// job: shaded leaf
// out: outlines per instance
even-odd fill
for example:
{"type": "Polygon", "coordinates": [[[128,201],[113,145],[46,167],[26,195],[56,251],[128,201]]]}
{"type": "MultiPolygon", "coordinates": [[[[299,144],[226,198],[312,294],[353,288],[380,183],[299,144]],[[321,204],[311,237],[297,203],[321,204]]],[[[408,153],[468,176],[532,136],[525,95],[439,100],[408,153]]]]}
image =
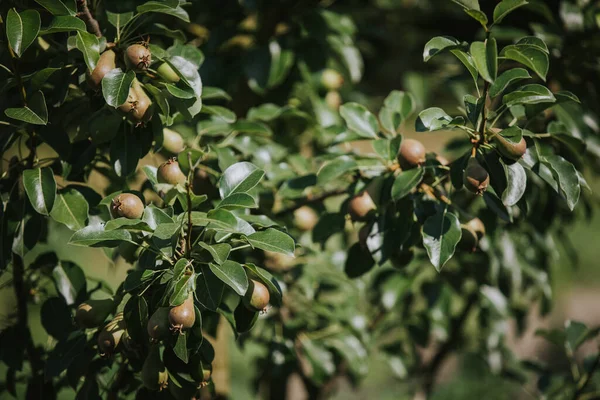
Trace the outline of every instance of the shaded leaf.
{"type": "Polygon", "coordinates": [[[439,273],[446,263],[454,254],[456,246],[461,238],[462,234],[459,221],[455,214],[448,212],[446,208],[439,210],[436,214],[428,218],[424,223],[422,232],[423,242],[430,260],[439,273]]]}

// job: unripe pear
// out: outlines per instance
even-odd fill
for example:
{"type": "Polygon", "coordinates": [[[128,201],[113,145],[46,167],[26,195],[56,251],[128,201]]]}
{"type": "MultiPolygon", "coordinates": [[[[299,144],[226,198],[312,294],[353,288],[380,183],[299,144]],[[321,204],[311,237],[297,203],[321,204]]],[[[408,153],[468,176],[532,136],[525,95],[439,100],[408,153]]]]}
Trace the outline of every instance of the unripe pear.
{"type": "Polygon", "coordinates": [[[126,328],[124,317],[122,312],[116,315],[102,330],[98,335],[98,349],[101,357],[111,357],[117,350],[126,328]]]}
{"type": "Polygon", "coordinates": [[[489,175],[487,171],[483,168],[479,162],[476,157],[471,157],[469,160],[463,176],[463,183],[466,189],[473,193],[478,195],[482,195],[486,191],[489,184],[489,175]]]}
{"type": "Polygon", "coordinates": [[[155,343],[160,341],[167,337],[170,332],[170,324],[169,319],[170,307],[160,307],[155,311],[149,319],[147,326],[147,331],[151,341],[155,343]]]}
{"type": "Polygon", "coordinates": [[[340,94],[337,90],[331,90],[329,91],[328,91],[325,97],[325,102],[330,108],[334,110],[338,110],[342,103],[342,98],[340,94]]]}
{"type": "Polygon", "coordinates": [[[144,205],[141,199],[137,195],[130,193],[121,193],[113,198],[111,205],[111,213],[114,218],[123,217],[130,219],[138,219],[142,217],[144,210],[144,205]]]}
{"type": "Polygon", "coordinates": [[[174,159],[169,159],[164,163],[160,165],[157,171],[157,178],[159,183],[164,183],[173,185],[180,184],[184,184],[187,179],[185,175],[181,170],[178,162],[174,159]]]}
{"type": "Polygon", "coordinates": [[[398,160],[400,164],[403,169],[408,169],[413,168],[424,163],[426,159],[426,150],[424,146],[420,141],[413,139],[408,138],[402,140],[400,149],[398,153],[398,160]]]}
{"type": "Polygon", "coordinates": [[[194,325],[195,321],[195,311],[193,293],[191,291],[188,297],[182,304],[171,308],[168,315],[170,326],[170,330],[175,333],[182,333],[184,329],[189,329],[194,325]]]}
{"type": "Polygon", "coordinates": [[[344,84],[344,79],[342,75],[337,71],[333,69],[328,68],[323,71],[321,78],[321,82],[324,88],[328,90],[337,90],[344,84]]]}
{"type": "Polygon", "coordinates": [[[255,280],[251,280],[249,287],[243,300],[246,307],[252,311],[262,311],[266,308],[269,303],[270,299],[270,294],[268,289],[262,282],[255,280]]]}
{"type": "Polygon", "coordinates": [[[312,230],[317,223],[319,219],[317,214],[314,209],[308,206],[303,206],[294,211],[294,222],[297,227],[301,230],[306,231],[312,230]]]}
{"type": "Polygon", "coordinates": [[[349,201],[348,206],[348,211],[353,221],[361,221],[365,220],[372,211],[376,210],[376,206],[370,194],[366,190],[356,195],[349,201]]]}
{"type": "Polygon", "coordinates": [[[90,75],[88,81],[92,87],[96,88],[100,87],[103,77],[111,70],[116,68],[116,64],[115,61],[116,55],[114,51],[109,49],[102,53],[94,69],[90,75]]]}
{"type": "Polygon", "coordinates": [[[145,124],[147,122],[152,118],[153,112],[153,103],[142,87],[140,83],[137,79],[134,79],[129,91],[128,97],[126,102],[118,107],[119,110],[126,114],[129,120],[130,120],[136,124],[136,126],[145,124]]]}
{"type": "Polygon", "coordinates": [[[184,150],[185,146],[185,143],[181,135],[177,132],[168,128],[163,128],[163,148],[169,152],[175,154],[177,154],[184,150]]]}
{"type": "Polygon", "coordinates": [[[479,240],[480,239],[486,234],[485,226],[481,220],[481,219],[477,218],[473,218],[465,225],[474,232],[475,232],[479,240]]]}
{"type": "Polygon", "coordinates": [[[476,233],[471,228],[466,225],[461,225],[461,238],[459,244],[460,248],[473,253],[476,249],[478,244],[478,237],[476,233]]]}
{"type": "Polygon", "coordinates": [[[168,63],[164,62],[157,68],[157,71],[158,75],[168,82],[172,83],[176,83],[180,81],[180,77],[179,76],[168,63]]]}
{"type": "Polygon", "coordinates": [[[128,47],[125,52],[124,56],[124,60],[127,68],[133,70],[137,72],[141,72],[147,70],[150,65],[152,60],[151,53],[147,46],[140,44],[133,44],[128,47]]]}
{"type": "Polygon", "coordinates": [[[525,138],[521,138],[521,140],[517,143],[510,142],[499,134],[494,135],[494,141],[496,144],[496,148],[501,155],[509,159],[514,160],[518,160],[523,157],[527,150],[527,144],[525,138]]]}
{"type": "Polygon", "coordinates": [[[76,310],[75,319],[76,322],[80,328],[94,328],[99,326],[103,323],[113,310],[114,306],[113,300],[111,299],[93,300],[92,299],[80,304],[76,310]]]}
{"type": "Polygon", "coordinates": [[[142,381],[145,387],[151,390],[161,391],[168,386],[168,375],[167,370],[160,356],[160,349],[158,345],[152,345],[142,367],[141,375],[142,381]]]}

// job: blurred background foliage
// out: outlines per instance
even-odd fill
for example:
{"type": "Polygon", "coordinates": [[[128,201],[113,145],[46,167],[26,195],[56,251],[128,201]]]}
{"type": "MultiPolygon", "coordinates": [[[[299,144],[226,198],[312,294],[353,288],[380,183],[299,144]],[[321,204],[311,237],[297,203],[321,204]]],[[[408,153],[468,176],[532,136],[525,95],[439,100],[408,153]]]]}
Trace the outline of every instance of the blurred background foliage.
{"type": "MultiPolygon", "coordinates": [[[[297,79],[289,79],[266,95],[260,91],[268,83],[263,76],[255,74],[247,60],[265,49],[273,34],[277,37],[283,54],[287,48],[295,50],[296,66],[306,62],[312,71],[333,67],[343,71],[345,80],[356,84],[345,84],[338,90],[344,102],[357,101],[372,110],[378,110],[390,90],[403,90],[414,94],[418,102],[418,110],[435,105],[452,112],[453,105],[461,103],[470,79],[456,60],[449,54],[424,65],[422,54],[425,43],[433,36],[449,35],[465,41],[484,37],[481,27],[452,2],[444,0],[308,0],[300,2],[281,0],[203,0],[192,2],[188,9],[194,24],[187,28],[206,58],[200,70],[204,85],[224,88],[233,99],[231,107],[237,115],[244,115],[254,107],[266,102],[284,105],[289,101],[289,92],[301,100],[306,94],[301,85],[290,87],[297,79]],[[319,23],[310,24],[311,32],[307,35],[286,35],[289,29],[303,29],[302,19],[311,19],[310,12],[317,5],[337,13],[330,15],[341,31],[350,34],[363,57],[347,54],[348,65],[328,65],[329,59],[319,59],[321,47],[331,45],[318,33],[319,23]],[[273,23],[259,24],[264,31],[255,32],[257,24],[255,8],[266,9],[270,12],[260,15],[273,23]],[[248,85],[246,76],[254,76],[248,85]]],[[[505,28],[494,32],[495,38],[509,42],[521,36],[534,34],[546,40],[551,51],[548,86],[570,90],[580,97],[587,117],[587,128],[575,125],[570,128],[596,132],[587,136],[588,150],[600,157],[600,142],[597,135],[600,87],[600,8],[595,1],[531,1],[530,5],[511,16],[505,28]]],[[[552,361],[558,370],[567,366],[563,358],[553,358],[553,349],[532,334],[537,327],[562,325],[565,319],[574,318],[595,325],[600,324],[600,313],[596,306],[599,298],[600,278],[597,241],[600,234],[600,218],[596,211],[593,218],[582,219],[565,233],[558,260],[553,266],[555,303],[552,313],[542,319],[533,315],[530,328],[521,336],[511,339],[511,346],[519,358],[543,358],[552,361]]],[[[531,394],[514,382],[492,375],[478,356],[466,354],[458,360],[452,359],[444,369],[434,399],[480,399],[532,398],[531,394]]],[[[60,259],[73,261],[84,267],[89,279],[107,282],[113,288],[123,281],[129,266],[122,258],[111,260],[100,250],[67,246],[65,238],[71,234],[65,227],[52,222],[48,243],[27,254],[26,264],[48,249],[55,251],[60,259]]],[[[403,381],[379,353],[370,354],[370,367],[358,390],[345,381],[337,387],[336,399],[397,399],[410,394],[410,382],[403,381]]],[[[258,360],[265,360],[265,347],[243,339],[241,349],[231,336],[230,356],[231,378],[231,399],[257,399],[258,360]]],[[[418,135],[426,147],[451,159],[458,154],[447,147],[455,133],[439,132],[418,135]]],[[[9,318],[15,309],[13,294],[4,274],[0,279],[0,316],[9,318]]],[[[40,313],[30,312],[30,322],[36,343],[44,347],[47,336],[38,319],[40,313]]],[[[338,284],[349,285],[350,290],[361,282],[348,280],[340,269],[333,265],[328,269],[338,284]]],[[[600,181],[597,176],[600,165],[589,165],[587,179],[595,194],[600,190],[600,181]]],[[[328,261],[324,259],[321,265],[304,265],[303,275],[320,274],[328,261]]],[[[361,309],[362,298],[331,299],[348,302],[348,310],[361,309]]],[[[497,1],[482,0],[481,7],[489,16],[497,1]]],[[[109,1],[106,7],[112,9],[127,8],[127,1],[109,1]]],[[[302,147],[302,138],[285,135],[295,146],[302,147]]],[[[410,121],[405,124],[407,136],[417,136],[410,121]]],[[[299,239],[300,243],[313,246],[309,238],[299,239]]],[[[296,67],[290,73],[303,74],[302,67],[296,67]]],[[[581,207],[575,213],[590,212],[581,207]]],[[[321,123],[331,116],[321,115],[321,123]]],[[[260,325],[252,335],[260,335],[260,325]]],[[[0,377],[6,373],[2,364],[0,377]]]]}

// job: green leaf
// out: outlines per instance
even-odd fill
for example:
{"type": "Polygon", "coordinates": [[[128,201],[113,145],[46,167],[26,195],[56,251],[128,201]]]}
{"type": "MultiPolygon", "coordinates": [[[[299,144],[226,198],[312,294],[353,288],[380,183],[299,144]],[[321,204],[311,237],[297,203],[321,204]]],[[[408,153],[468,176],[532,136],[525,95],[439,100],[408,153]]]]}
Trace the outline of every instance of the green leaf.
{"type": "Polygon", "coordinates": [[[240,162],[232,165],[223,172],[219,182],[219,188],[220,194],[223,199],[235,193],[246,193],[255,187],[262,179],[265,173],[263,170],[248,162],[240,162]]]}
{"type": "Polygon", "coordinates": [[[160,13],[173,16],[178,18],[184,21],[189,23],[190,21],[188,13],[180,6],[178,0],[169,0],[165,1],[149,1],[137,7],[138,14],[151,13],[160,13]]]}
{"type": "Polygon", "coordinates": [[[294,257],[295,244],[293,239],[289,235],[274,228],[270,228],[252,234],[247,237],[248,242],[255,248],[273,252],[280,253],[293,257],[294,257]]]}
{"type": "Polygon", "coordinates": [[[484,104],[484,98],[482,97],[478,98],[474,96],[467,94],[463,98],[468,119],[477,130],[478,125],[478,121],[481,115],[484,104]]]}
{"type": "Polygon", "coordinates": [[[516,126],[512,126],[501,131],[498,134],[508,141],[514,144],[519,144],[522,139],[523,135],[523,131],[520,127],[516,126]]]}
{"type": "Polygon", "coordinates": [[[496,79],[497,71],[497,45],[495,39],[491,38],[485,42],[474,42],[471,44],[470,51],[479,74],[487,81],[491,83],[496,79]]]}
{"type": "Polygon", "coordinates": [[[88,215],[89,206],[87,201],[85,198],[79,191],[72,187],[68,187],[59,191],[50,215],[54,220],[65,225],[71,230],[76,231],[84,228],[88,215]]]}
{"type": "Polygon", "coordinates": [[[256,208],[257,206],[255,199],[251,196],[245,193],[235,193],[230,195],[224,199],[218,204],[216,208],[234,209],[237,208],[256,208]]]}
{"type": "Polygon", "coordinates": [[[23,173],[23,184],[28,197],[34,209],[39,213],[43,215],[49,215],[52,210],[55,201],[56,193],[56,183],[52,169],[48,167],[43,168],[25,170],[23,173]]]}
{"type": "Polygon", "coordinates": [[[486,14],[483,12],[479,10],[475,10],[471,9],[472,10],[465,10],[466,13],[481,24],[484,28],[487,28],[488,19],[486,14]]]}
{"type": "Polygon", "coordinates": [[[95,68],[100,56],[99,51],[100,46],[98,38],[94,35],[88,32],[78,31],[75,37],[75,44],[76,48],[82,52],[84,59],[89,71],[93,71],[95,68]]]}
{"type": "Polygon", "coordinates": [[[57,16],[52,19],[49,26],[44,29],[40,32],[40,35],[50,34],[60,32],[81,31],[85,32],[87,29],[85,23],[79,18],[72,16],[57,16]]]}
{"type": "Polygon", "coordinates": [[[480,10],[479,1],[477,0],[451,0],[455,3],[463,7],[464,9],[469,10],[480,10]]]}
{"type": "Polygon", "coordinates": [[[423,57],[424,61],[427,62],[436,55],[446,51],[452,50],[460,48],[466,48],[466,43],[460,41],[453,37],[447,36],[439,36],[433,38],[427,42],[424,48],[423,57]]]}
{"type": "Polygon", "coordinates": [[[433,107],[424,110],[419,114],[415,124],[415,129],[419,132],[434,131],[443,129],[454,123],[454,122],[459,120],[458,119],[454,119],[447,114],[442,108],[433,107]]]}
{"type": "Polygon", "coordinates": [[[547,53],[534,46],[510,45],[503,49],[501,56],[516,61],[529,68],[538,75],[544,82],[549,69],[549,57],[547,53]]]}
{"type": "Polygon", "coordinates": [[[570,210],[573,210],[579,199],[581,191],[580,182],[578,177],[576,168],[569,162],[562,157],[557,155],[548,155],[540,158],[540,161],[548,167],[552,172],[552,174],[559,184],[560,192],[564,197],[570,210]]]}
{"type": "Polygon", "coordinates": [[[121,29],[133,18],[134,14],[133,12],[115,13],[105,10],[107,17],[108,22],[112,25],[119,30],[121,29]]]}
{"type": "Polygon", "coordinates": [[[472,77],[476,87],[477,87],[477,82],[479,74],[476,66],[471,55],[464,51],[457,49],[449,51],[454,55],[455,55],[468,70],[472,77]]]}
{"type": "Polygon", "coordinates": [[[392,161],[396,160],[401,144],[403,136],[399,135],[391,139],[380,139],[372,141],[373,148],[381,158],[385,161],[392,161]]]}
{"type": "Polygon", "coordinates": [[[146,222],[151,229],[154,230],[161,224],[170,223],[174,222],[173,219],[162,210],[151,204],[145,208],[142,218],[143,221],[146,222]]]}
{"type": "Polygon", "coordinates": [[[245,271],[242,265],[232,260],[228,260],[221,264],[209,264],[211,270],[215,275],[218,278],[235,291],[238,295],[243,296],[248,289],[248,279],[245,271]]]}
{"type": "Polygon", "coordinates": [[[193,63],[180,56],[173,56],[165,60],[177,74],[181,79],[182,82],[193,90],[199,100],[202,94],[203,87],[201,78],[198,72],[198,67],[193,63]]]}
{"type": "Polygon", "coordinates": [[[520,88],[516,91],[510,93],[503,96],[503,103],[509,107],[520,104],[556,103],[556,99],[551,91],[544,86],[537,84],[529,84],[531,85],[526,85],[520,88]]]}
{"type": "Polygon", "coordinates": [[[507,15],[516,9],[529,3],[525,0],[503,0],[495,7],[493,15],[494,23],[497,24],[501,22],[507,15]]]}
{"type": "Polygon", "coordinates": [[[231,250],[231,246],[226,243],[222,243],[210,245],[203,242],[199,242],[198,245],[203,249],[207,251],[210,255],[212,260],[213,260],[218,264],[222,264],[226,261],[229,256],[231,250]]]}
{"type": "Polygon", "coordinates": [[[135,76],[135,72],[131,70],[125,73],[119,68],[115,68],[107,73],[102,80],[102,90],[103,96],[107,104],[115,108],[116,108],[122,105],[127,101],[131,85],[135,76]]]}
{"type": "Polygon", "coordinates": [[[120,177],[126,177],[130,176],[136,172],[139,159],[142,158],[141,147],[136,135],[123,133],[118,135],[111,141],[110,150],[110,160],[116,174],[120,177]]]}
{"type": "Polygon", "coordinates": [[[377,119],[367,108],[357,103],[346,103],[340,107],[340,114],[345,121],[349,129],[362,137],[369,138],[377,138],[379,129],[377,119]]]}
{"type": "Polygon", "coordinates": [[[69,242],[70,244],[93,247],[116,247],[123,241],[132,242],[132,236],[127,230],[116,230],[106,231],[102,225],[97,224],[88,226],[74,233],[69,242]]]}
{"type": "Polygon", "coordinates": [[[74,0],[34,0],[39,4],[46,9],[53,15],[58,16],[76,16],[76,5],[74,0]]]}
{"type": "Polygon", "coordinates": [[[412,94],[394,90],[388,95],[384,101],[384,105],[380,111],[379,117],[382,127],[387,131],[391,133],[396,133],[402,124],[409,116],[413,114],[416,108],[416,99],[412,94]]]}
{"type": "Polygon", "coordinates": [[[48,334],[56,339],[61,340],[65,339],[73,329],[73,320],[71,312],[64,299],[57,297],[50,297],[43,303],[40,314],[42,325],[48,334]]]}
{"type": "Polygon", "coordinates": [[[522,197],[525,192],[527,184],[527,175],[522,165],[518,163],[514,163],[509,165],[504,164],[507,182],[507,186],[502,195],[502,201],[507,206],[514,206],[522,197]]]}
{"type": "Polygon", "coordinates": [[[516,44],[517,46],[528,47],[526,46],[534,47],[538,49],[547,54],[549,54],[549,50],[544,40],[536,36],[526,36],[519,39],[519,40],[516,44]]]}
{"type": "Polygon", "coordinates": [[[177,335],[175,340],[175,344],[173,347],[173,351],[176,356],[185,364],[187,364],[189,355],[187,348],[187,333],[177,335]]]}
{"type": "Polygon", "coordinates": [[[37,125],[46,125],[48,121],[48,113],[45,98],[43,92],[37,91],[30,99],[27,106],[20,108],[7,108],[4,113],[9,117],[21,121],[37,125]]]}
{"type": "Polygon", "coordinates": [[[499,76],[490,87],[489,93],[491,97],[495,97],[502,93],[509,85],[517,81],[525,79],[530,79],[531,77],[527,70],[520,68],[515,68],[506,71],[499,76]]]}
{"type": "Polygon", "coordinates": [[[6,19],[6,34],[11,47],[19,58],[33,42],[37,36],[40,30],[41,22],[39,13],[35,10],[28,10],[18,13],[13,9],[9,9],[6,19]]]}
{"type": "Polygon", "coordinates": [[[200,304],[212,311],[217,311],[220,304],[224,288],[224,283],[218,278],[217,278],[208,265],[200,265],[201,273],[198,275],[196,283],[196,295],[200,304]]]}
{"type": "Polygon", "coordinates": [[[171,293],[169,300],[169,306],[177,306],[183,303],[189,296],[190,291],[193,291],[195,282],[195,278],[194,274],[186,275],[176,282],[172,295],[171,293]]]}
{"type": "Polygon", "coordinates": [[[498,217],[507,222],[512,222],[512,217],[510,213],[502,201],[498,197],[498,196],[488,190],[484,193],[483,197],[486,204],[488,208],[492,210],[498,217]]]}
{"type": "Polygon", "coordinates": [[[439,273],[443,267],[454,254],[456,246],[461,238],[462,234],[458,218],[452,213],[448,212],[447,208],[444,208],[426,220],[423,226],[422,234],[423,238],[423,243],[426,249],[431,262],[439,273]]]}
{"type": "Polygon", "coordinates": [[[227,92],[220,88],[214,87],[205,87],[203,88],[202,99],[205,100],[209,100],[217,99],[222,100],[231,101],[231,97],[227,92]]]}
{"type": "Polygon", "coordinates": [[[221,120],[227,123],[234,123],[237,118],[234,112],[224,107],[220,106],[210,106],[204,105],[201,111],[202,113],[212,115],[217,119],[215,120],[221,120]]]}
{"type": "Polygon", "coordinates": [[[86,287],[87,285],[85,276],[81,268],[77,265],[73,263],[63,261],[53,269],[52,276],[57,290],[65,300],[68,305],[72,305],[79,301],[83,300],[82,297],[84,297],[86,293],[86,287]]]}
{"type": "Polygon", "coordinates": [[[337,158],[322,165],[317,174],[318,178],[318,182],[321,184],[329,182],[349,172],[357,169],[358,165],[354,159],[348,156],[344,155],[337,158]]]}
{"type": "Polygon", "coordinates": [[[116,229],[125,229],[130,231],[134,231],[153,232],[153,229],[150,228],[147,223],[144,222],[139,219],[129,219],[121,217],[122,218],[118,218],[110,220],[105,224],[105,231],[108,231],[116,229]]]}
{"type": "Polygon", "coordinates": [[[165,87],[169,93],[170,94],[175,97],[183,99],[191,99],[196,97],[196,95],[193,90],[189,87],[188,87],[184,89],[178,87],[172,84],[164,84],[165,87]]]}
{"type": "Polygon", "coordinates": [[[392,186],[391,193],[392,198],[395,202],[406,196],[422,181],[424,174],[424,169],[420,167],[407,170],[402,172],[396,177],[392,186]]]}

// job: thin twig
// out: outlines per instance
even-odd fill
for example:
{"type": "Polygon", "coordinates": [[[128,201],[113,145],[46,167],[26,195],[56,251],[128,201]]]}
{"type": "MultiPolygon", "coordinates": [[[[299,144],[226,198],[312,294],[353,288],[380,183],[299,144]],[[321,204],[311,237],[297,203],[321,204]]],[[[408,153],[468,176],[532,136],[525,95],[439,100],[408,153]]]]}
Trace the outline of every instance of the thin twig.
{"type": "Polygon", "coordinates": [[[98,37],[102,37],[101,29],[98,22],[91,13],[87,4],[87,0],[77,0],[77,3],[79,11],[77,16],[84,21],[88,30],[89,31],[94,34],[98,37]]]}
{"type": "Polygon", "coordinates": [[[193,229],[192,220],[192,206],[191,195],[193,176],[194,170],[192,162],[192,153],[188,151],[188,163],[189,169],[187,181],[186,186],[187,192],[188,224],[188,228],[186,242],[186,255],[189,259],[191,253],[192,245],[192,227],[193,229]]]}

